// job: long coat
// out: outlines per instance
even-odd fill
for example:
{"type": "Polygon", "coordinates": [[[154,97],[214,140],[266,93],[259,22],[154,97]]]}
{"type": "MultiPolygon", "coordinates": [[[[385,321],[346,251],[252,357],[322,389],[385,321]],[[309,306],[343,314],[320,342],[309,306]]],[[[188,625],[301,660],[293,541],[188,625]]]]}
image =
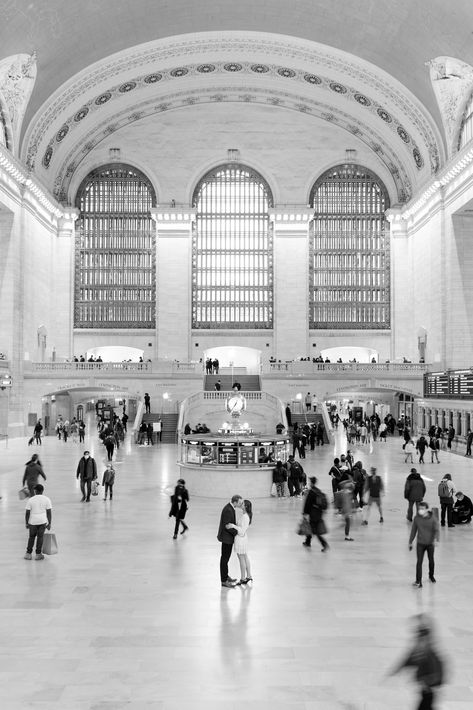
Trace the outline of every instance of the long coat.
{"type": "Polygon", "coordinates": [[[187,502],[189,501],[189,494],[187,490],[184,486],[178,485],[175,488],[174,494],[171,497],[171,508],[169,513],[169,517],[173,516],[182,520],[184,519],[188,508],[187,502]]]}

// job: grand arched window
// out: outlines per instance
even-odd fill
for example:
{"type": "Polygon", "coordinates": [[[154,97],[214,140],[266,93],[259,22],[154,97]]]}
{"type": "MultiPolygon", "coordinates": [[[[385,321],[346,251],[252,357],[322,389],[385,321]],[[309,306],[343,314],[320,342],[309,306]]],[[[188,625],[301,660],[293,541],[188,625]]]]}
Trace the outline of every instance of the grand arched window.
{"type": "Polygon", "coordinates": [[[75,298],[74,327],[79,328],[155,328],[155,230],[151,215],[151,209],[156,203],[155,193],[149,180],[138,170],[128,165],[112,164],[94,170],[83,181],[78,191],[76,205],[80,212],[76,227],[75,272],[75,298]]]}
{"type": "Polygon", "coordinates": [[[192,328],[268,329],[273,327],[273,242],[268,210],[273,204],[270,188],[262,176],[250,168],[235,163],[218,167],[206,174],[195,189],[192,205],[196,208],[196,219],[193,240],[192,277],[192,328]]]}
{"type": "Polygon", "coordinates": [[[390,325],[390,284],[389,231],[384,211],[389,207],[388,193],[381,181],[372,172],[361,166],[351,164],[337,166],[325,172],[315,184],[311,192],[310,203],[315,210],[311,227],[309,272],[310,276],[310,294],[309,299],[310,329],[388,329],[390,325]]]}

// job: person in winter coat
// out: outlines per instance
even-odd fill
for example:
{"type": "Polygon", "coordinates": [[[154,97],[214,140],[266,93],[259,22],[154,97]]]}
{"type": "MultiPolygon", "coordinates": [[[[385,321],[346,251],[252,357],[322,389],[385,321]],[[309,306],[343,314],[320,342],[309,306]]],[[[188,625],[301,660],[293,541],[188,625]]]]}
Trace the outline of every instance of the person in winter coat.
{"type": "Polygon", "coordinates": [[[37,454],[33,454],[30,460],[26,464],[22,484],[23,486],[27,485],[29,492],[29,496],[32,497],[35,495],[34,488],[38,481],[41,475],[46,482],[46,478],[41,463],[37,454]]]}
{"type": "Polygon", "coordinates": [[[447,518],[448,527],[454,527],[453,518],[453,509],[454,499],[456,491],[451,479],[451,474],[445,474],[438,487],[438,493],[440,501],[441,511],[441,527],[445,526],[445,518],[447,518]]]}
{"type": "Polygon", "coordinates": [[[273,483],[275,483],[277,492],[277,497],[284,497],[284,484],[287,479],[287,471],[283,464],[281,460],[277,460],[275,469],[273,467],[273,483]]]}
{"type": "Polygon", "coordinates": [[[440,463],[438,455],[438,452],[440,448],[440,441],[439,437],[435,436],[431,436],[429,440],[429,447],[431,451],[431,463],[434,463],[434,456],[438,464],[439,463],[440,463]]]}
{"type": "Polygon", "coordinates": [[[405,444],[404,448],[405,456],[405,463],[408,463],[408,459],[410,458],[410,463],[413,463],[413,455],[415,452],[415,447],[414,442],[410,438],[405,444]]]}
{"type": "Polygon", "coordinates": [[[301,490],[300,482],[304,474],[304,471],[300,463],[296,461],[293,456],[289,456],[287,464],[288,476],[288,485],[289,489],[290,497],[297,496],[300,494],[301,490]]]}
{"type": "Polygon", "coordinates": [[[113,498],[113,488],[115,480],[115,471],[113,465],[110,463],[104,472],[102,482],[102,486],[104,486],[104,496],[103,500],[106,501],[107,499],[107,494],[109,494],[110,502],[113,498]]]}
{"type": "Polygon", "coordinates": [[[418,451],[419,457],[419,464],[424,463],[424,457],[425,451],[428,445],[428,443],[426,439],[423,435],[421,435],[418,440],[416,446],[416,450],[418,451]]]}
{"type": "Polygon", "coordinates": [[[173,539],[177,539],[180,524],[183,528],[180,534],[184,534],[188,530],[188,526],[183,522],[188,508],[189,494],[185,486],[185,479],[178,479],[174,493],[171,497],[171,508],[169,513],[169,517],[175,517],[175,525],[173,539]]]}
{"type": "Polygon", "coordinates": [[[352,470],[352,474],[355,487],[354,490],[354,497],[355,505],[357,504],[360,509],[364,506],[363,495],[367,474],[364,469],[361,461],[357,461],[353,466],[352,470]]]}
{"type": "Polygon", "coordinates": [[[412,522],[413,516],[413,510],[414,502],[416,505],[416,513],[418,512],[420,503],[423,499],[426,491],[426,487],[424,482],[420,475],[415,468],[412,468],[405,482],[404,497],[408,502],[408,506],[406,518],[409,522],[412,522]]]}
{"type": "Polygon", "coordinates": [[[473,514],[473,503],[469,497],[465,495],[460,490],[456,494],[456,500],[453,511],[453,524],[470,524],[473,514]]]}
{"type": "Polygon", "coordinates": [[[92,486],[92,481],[97,478],[97,469],[95,460],[90,456],[90,452],[86,450],[80,460],[76,472],[76,478],[80,480],[80,486],[82,494],[81,502],[90,502],[90,498],[92,486]]]}
{"type": "MultiPolygon", "coordinates": [[[[328,506],[325,494],[316,486],[317,482],[316,477],[309,477],[310,487],[304,499],[303,515],[308,518],[311,526],[312,534],[316,536],[322,546],[322,552],[325,552],[330,547],[323,536],[326,532],[326,527],[323,519],[323,515],[328,506]]],[[[312,535],[308,535],[303,543],[303,546],[310,547],[312,535]]]]}
{"type": "Polygon", "coordinates": [[[434,575],[434,543],[439,540],[439,530],[437,518],[434,516],[427,503],[424,501],[419,504],[419,510],[413,522],[409,539],[409,550],[412,549],[413,542],[417,535],[417,551],[416,580],[412,585],[416,587],[422,587],[422,565],[425,552],[428,554],[429,566],[429,578],[432,583],[436,582],[434,575]]]}
{"type": "Polygon", "coordinates": [[[368,516],[372,503],[376,504],[379,510],[380,517],[379,522],[383,523],[384,521],[382,509],[381,498],[384,492],[384,487],[382,479],[377,473],[377,468],[372,467],[365,484],[365,491],[368,495],[368,502],[364,509],[366,516],[363,521],[363,525],[368,525],[368,516]]]}

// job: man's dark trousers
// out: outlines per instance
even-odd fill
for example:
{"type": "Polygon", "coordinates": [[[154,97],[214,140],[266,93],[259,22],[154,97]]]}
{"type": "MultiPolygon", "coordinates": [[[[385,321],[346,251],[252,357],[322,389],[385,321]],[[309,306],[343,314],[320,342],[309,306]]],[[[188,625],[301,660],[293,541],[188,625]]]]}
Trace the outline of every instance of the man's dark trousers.
{"type": "Polygon", "coordinates": [[[230,559],[232,552],[233,547],[233,543],[221,543],[220,573],[222,583],[226,582],[228,578],[228,563],[230,559]]]}

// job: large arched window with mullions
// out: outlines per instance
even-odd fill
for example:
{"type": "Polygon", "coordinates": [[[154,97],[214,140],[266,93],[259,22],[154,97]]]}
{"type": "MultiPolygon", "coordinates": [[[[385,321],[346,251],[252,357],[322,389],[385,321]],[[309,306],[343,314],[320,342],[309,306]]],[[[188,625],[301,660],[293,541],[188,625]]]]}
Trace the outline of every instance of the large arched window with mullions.
{"type": "Polygon", "coordinates": [[[310,329],[390,329],[390,283],[389,228],[384,212],[389,208],[389,198],[386,188],[376,175],[362,166],[349,164],[337,166],[325,172],[316,182],[311,192],[310,203],[314,210],[310,240],[310,293],[309,297],[310,329]]]}
{"type": "Polygon", "coordinates": [[[134,328],[143,329],[155,327],[155,229],[150,210],[156,203],[155,192],[148,178],[138,170],[128,165],[112,164],[94,170],[83,181],[78,191],[76,205],[80,212],[76,227],[75,270],[75,299],[74,328],[110,328],[117,329],[134,328]]]}
{"type": "Polygon", "coordinates": [[[206,329],[267,329],[273,327],[273,242],[268,209],[273,206],[272,194],[267,183],[260,174],[248,167],[237,164],[227,164],[212,170],[197,185],[193,198],[193,206],[197,209],[193,241],[192,282],[192,327],[206,329]]]}

